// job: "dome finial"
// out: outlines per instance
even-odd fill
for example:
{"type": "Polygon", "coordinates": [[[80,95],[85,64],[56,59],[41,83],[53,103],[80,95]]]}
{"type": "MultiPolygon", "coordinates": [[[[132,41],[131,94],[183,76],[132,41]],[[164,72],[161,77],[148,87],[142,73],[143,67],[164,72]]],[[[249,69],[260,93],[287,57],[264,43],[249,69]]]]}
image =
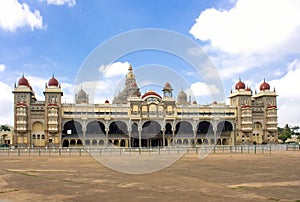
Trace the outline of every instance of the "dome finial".
{"type": "Polygon", "coordinates": [[[132,71],[132,65],[130,63],[128,70],[131,71],[132,71]]]}

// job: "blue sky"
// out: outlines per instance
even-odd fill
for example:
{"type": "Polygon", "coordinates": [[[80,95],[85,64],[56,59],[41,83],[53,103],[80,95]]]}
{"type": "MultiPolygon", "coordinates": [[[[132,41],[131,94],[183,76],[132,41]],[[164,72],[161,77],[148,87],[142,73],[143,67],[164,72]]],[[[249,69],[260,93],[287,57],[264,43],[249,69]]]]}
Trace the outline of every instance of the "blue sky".
{"type": "MultiPolygon", "coordinates": [[[[148,28],[157,28],[169,30],[179,33],[198,44],[208,55],[218,71],[223,83],[226,98],[240,77],[254,91],[258,89],[264,78],[270,83],[272,90],[275,86],[278,96],[278,105],[279,125],[290,124],[299,125],[300,121],[298,102],[300,98],[299,84],[300,68],[300,3],[296,0],[247,0],[225,1],[221,0],[209,1],[184,0],[178,1],[164,0],[160,1],[118,0],[93,0],[89,1],[79,0],[6,0],[0,2],[0,90],[2,94],[0,98],[0,123],[12,124],[12,91],[14,84],[24,73],[33,87],[38,99],[43,99],[43,92],[45,84],[54,73],[60,82],[64,91],[64,102],[72,102],[73,98],[76,77],[83,63],[90,54],[101,44],[117,35],[133,30],[148,28]]],[[[210,96],[216,88],[206,89],[205,81],[195,74],[187,63],[175,56],[167,53],[149,50],[131,53],[122,57],[110,64],[99,64],[105,69],[110,69],[102,78],[95,101],[100,103],[107,99],[111,100],[118,89],[114,87],[122,83],[130,62],[135,69],[152,68],[153,64],[165,67],[179,74],[187,81],[185,85],[170,84],[176,86],[175,95],[182,89],[189,93],[198,103],[205,104],[212,101],[210,96]]],[[[154,86],[140,85],[142,93],[153,88],[158,91],[161,86],[154,86]]],[[[79,84],[89,92],[89,85],[96,84],[87,82],[79,84]]],[[[158,71],[147,73],[157,78],[158,71]]],[[[136,80],[141,84],[143,79],[141,77],[136,80]]]]}

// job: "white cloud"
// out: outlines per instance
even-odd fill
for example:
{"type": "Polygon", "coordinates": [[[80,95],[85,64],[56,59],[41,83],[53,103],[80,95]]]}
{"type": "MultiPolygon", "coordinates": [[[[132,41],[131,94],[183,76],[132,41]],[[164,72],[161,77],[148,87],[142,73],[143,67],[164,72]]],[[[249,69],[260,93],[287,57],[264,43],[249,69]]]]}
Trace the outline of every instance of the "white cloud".
{"type": "Polygon", "coordinates": [[[278,113],[279,125],[282,126],[285,124],[298,125],[300,124],[299,102],[300,98],[300,91],[296,89],[300,84],[300,60],[296,59],[291,63],[289,64],[288,68],[288,72],[284,76],[279,79],[273,80],[269,82],[271,86],[271,88],[275,87],[276,88],[276,92],[278,95],[278,113]]]}
{"type": "Polygon", "coordinates": [[[194,37],[203,41],[209,41],[213,47],[219,48],[220,50],[231,53],[258,53],[271,50],[276,47],[279,49],[284,43],[288,42],[292,39],[299,44],[298,36],[295,32],[299,32],[300,18],[300,1],[296,0],[263,0],[238,0],[233,8],[226,10],[217,10],[214,8],[207,9],[202,12],[191,29],[190,32],[194,37]]]}
{"type": "Polygon", "coordinates": [[[2,82],[0,82],[0,91],[2,95],[1,97],[0,95],[0,104],[1,102],[0,109],[1,113],[0,118],[0,124],[6,124],[13,125],[13,99],[12,88],[10,87],[6,84],[2,82]]]}
{"type": "Polygon", "coordinates": [[[14,31],[18,28],[25,27],[29,27],[32,29],[30,30],[38,29],[42,29],[43,27],[43,19],[38,10],[31,11],[29,6],[25,3],[19,3],[18,0],[5,0],[0,1],[0,28],[1,28],[5,30],[13,32],[14,31]]]}
{"type": "Polygon", "coordinates": [[[103,73],[103,77],[109,78],[111,77],[123,75],[126,75],[128,71],[128,69],[130,65],[128,62],[123,62],[125,63],[120,62],[116,62],[111,64],[101,65],[98,69],[98,71],[101,73],[103,73]]]}
{"type": "Polygon", "coordinates": [[[199,96],[211,96],[211,95],[220,93],[220,89],[218,89],[215,85],[211,84],[213,85],[208,85],[202,82],[196,82],[192,84],[191,85],[190,89],[193,95],[194,96],[198,97],[199,96]]]}
{"type": "Polygon", "coordinates": [[[0,72],[3,72],[5,70],[6,66],[4,64],[0,64],[0,72]]]}
{"type": "Polygon", "coordinates": [[[46,0],[47,2],[47,4],[52,5],[62,6],[63,5],[69,5],[67,6],[71,7],[75,6],[76,2],[76,0],[46,0]]]}

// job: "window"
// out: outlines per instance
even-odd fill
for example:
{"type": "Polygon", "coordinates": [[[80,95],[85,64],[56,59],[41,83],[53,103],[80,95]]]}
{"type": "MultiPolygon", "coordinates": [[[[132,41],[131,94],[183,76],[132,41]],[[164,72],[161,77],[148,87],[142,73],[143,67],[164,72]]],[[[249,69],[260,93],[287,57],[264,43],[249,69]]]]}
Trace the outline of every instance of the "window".
{"type": "Polygon", "coordinates": [[[36,135],[34,133],[32,138],[35,139],[36,139],[36,135]]]}
{"type": "Polygon", "coordinates": [[[42,139],[45,139],[45,135],[42,135],[42,139]]]}

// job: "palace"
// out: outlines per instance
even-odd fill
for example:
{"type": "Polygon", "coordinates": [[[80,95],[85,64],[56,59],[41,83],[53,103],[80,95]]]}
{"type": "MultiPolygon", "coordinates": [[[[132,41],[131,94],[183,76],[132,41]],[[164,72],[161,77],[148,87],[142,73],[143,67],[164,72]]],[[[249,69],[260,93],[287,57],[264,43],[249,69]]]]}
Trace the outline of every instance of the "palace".
{"type": "Polygon", "coordinates": [[[75,95],[75,103],[62,103],[63,92],[57,79],[53,76],[46,85],[44,91],[45,101],[38,101],[30,84],[24,76],[20,78],[13,91],[14,97],[14,145],[20,147],[91,147],[95,146],[142,147],[160,147],[178,145],[191,145],[195,146],[204,144],[211,145],[229,145],[274,143],[278,142],[277,125],[277,114],[276,91],[270,89],[270,85],[264,81],[260,86],[259,92],[254,92],[240,80],[236,83],[235,88],[230,94],[230,105],[214,102],[207,105],[199,104],[195,101],[192,102],[184,91],[180,91],[175,100],[173,93],[172,85],[166,82],[162,90],[162,95],[153,91],[149,91],[142,95],[138,86],[131,66],[129,66],[124,89],[110,102],[89,104],[89,95],[82,89],[75,95]]]}

